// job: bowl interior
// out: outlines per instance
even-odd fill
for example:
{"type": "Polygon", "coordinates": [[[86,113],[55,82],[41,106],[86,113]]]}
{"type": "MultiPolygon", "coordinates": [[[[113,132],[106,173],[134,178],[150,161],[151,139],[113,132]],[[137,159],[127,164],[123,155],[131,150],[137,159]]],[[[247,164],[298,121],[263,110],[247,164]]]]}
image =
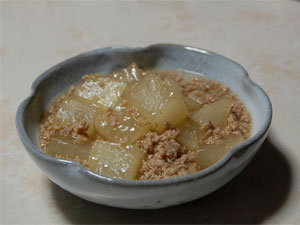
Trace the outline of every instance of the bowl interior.
{"type": "Polygon", "coordinates": [[[28,99],[28,105],[24,108],[23,121],[26,135],[34,145],[38,148],[38,139],[37,134],[38,128],[38,124],[47,106],[59,95],[67,90],[71,84],[75,84],[79,82],[84,74],[93,73],[98,73],[103,74],[123,68],[135,61],[138,65],[144,69],[172,69],[184,71],[192,73],[196,75],[204,76],[210,79],[218,81],[230,87],[232,91],[238,94],[239,98],[243,101],[251,115],[252,121],[252,131],[250,140],[259,135],[269,125],[271,118],[271,107],[268,98],[262,89],[250,80],[245,70],[238,64],[228,59],[216,54],[192,47],[172,45],[154,45],[146,48],[128,48],[120,47],[99,49],[74,57],[55,66],[40,76],[34,83],[32,87],[34,92],[32,97],[28,99]]]}

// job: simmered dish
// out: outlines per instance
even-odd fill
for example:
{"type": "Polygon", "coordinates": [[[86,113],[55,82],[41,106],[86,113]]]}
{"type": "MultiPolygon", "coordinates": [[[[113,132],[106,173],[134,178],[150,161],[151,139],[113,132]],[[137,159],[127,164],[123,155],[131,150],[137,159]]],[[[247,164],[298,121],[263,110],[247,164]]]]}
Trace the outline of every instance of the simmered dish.
{"type": "Polygon", "coordinates": [[[51,156],[63,159],[77,161],[95,173],[112,178],[149,180],[156,179],[161,179],[186,175],[208,167],[220,160],[230,149],[249,138],[251,129],[251,119],[244,105],[228,87],[217,82],[176,71],[144,71],[133,62],[128,67],[116,72],[104,75],[94,74],[84,75],[80,84],[73,86],[50,105],[41,122],[39,132],[40,145],[42,150],[51,156]]]}

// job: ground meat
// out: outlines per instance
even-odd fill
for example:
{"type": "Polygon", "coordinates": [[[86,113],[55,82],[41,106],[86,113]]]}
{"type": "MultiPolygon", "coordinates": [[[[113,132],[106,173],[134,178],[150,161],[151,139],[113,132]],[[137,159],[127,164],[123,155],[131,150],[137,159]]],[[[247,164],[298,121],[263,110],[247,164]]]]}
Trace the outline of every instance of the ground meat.
{"type": "Polygon", "coordinates": [[[195,172],[201,168],[197,165],[194,160],[195,156],[194,156],[193,152],[186,152],[184,146],[183,146],[175,140],[179,133],[179,131],[174,129],[170,129],[159,135],[154,132],[149,132],[146,134],[144,139],[139,142],[139,146],[146,155],[148,156],[146,160],[143,161],[142,167],[140,173],[140,179],[147,180],[152,179],[161,179],[171,177],[175,177],[190,174],[195,172]]]}

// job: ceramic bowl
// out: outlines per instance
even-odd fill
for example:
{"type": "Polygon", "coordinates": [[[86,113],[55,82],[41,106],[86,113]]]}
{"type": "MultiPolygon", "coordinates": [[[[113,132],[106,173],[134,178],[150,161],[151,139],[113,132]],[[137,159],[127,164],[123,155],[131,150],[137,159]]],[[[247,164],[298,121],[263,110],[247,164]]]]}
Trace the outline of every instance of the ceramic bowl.
{"type": "Polygon", "coordinates": [[[16,121],[18,133],[28,153],[49,179],[64,189],[86,200],[100,204],[124,208],[145,209],[161,208],[179,204],[193,200],[209,194],[223,186],[244,169],[252,159],[267,136],[272,116],[271,104],[265,92],[249,78],[246,71],[240,65],[229,59],[214,53],[194,47],[166,44],[159,44],[141,48],[117,47],[102,48],[82,54],[67,60],[51,68],[36,79],[33,84],[31,95],[20,104],[16,117],[16,121]],[[67,90],[71,84],[78,83],[84,74],[93,73],[98,73],[102,74],[121,69],[134,61],[144,69],[173,69],[190,72],[198,76],[204,76],[210,79],[218,81],[230,87],[233,92],[237,93],[248,109],[252,118],[252,133],[250,139],[229,151],[221,160],[208,168],[190,175],[168,179],[147,181],[141,180],[124,180],[105,177],[95,174],[78,163],[54,158],[42,152],[39,147],[37,134],[39,122],[48,105],[59,95],[67,90]]]}

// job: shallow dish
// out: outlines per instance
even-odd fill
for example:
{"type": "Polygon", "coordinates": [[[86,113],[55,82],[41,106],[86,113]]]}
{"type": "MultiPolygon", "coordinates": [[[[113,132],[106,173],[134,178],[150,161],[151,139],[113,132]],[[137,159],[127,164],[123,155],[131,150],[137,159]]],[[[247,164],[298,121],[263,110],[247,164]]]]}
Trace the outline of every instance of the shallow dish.
{"type": "Polygon", "coordinates": [[[220,55],[197,48],[186,46],[166,44],[158,44],[143,48],[114,47],[102,48],[76,56],[53,67],[44,73],[33,82],[31,95],[20,104],[16,117],[16,123],[19,136],[27,151],[36,163],[52,181],[64,189],[82,198],[92,202],[118,207],[139,209],[154,208],[161,208],[179,204],[199,198],[213,192],[227,183],[247,166],[267,136],[272,117],[272,109],[270,101],[265,92],[249,78],[246,71],[237,63],[220,55]],[[230,87],[233,92],[237,93],[246,106],[252,118],[252,129],[251,136],[248,140],[229,151],[220,161],[209,167],[194,174],[175,178],[159,180],[124,180],[105,177],[95,174],[78,163],[55,158],[47,155],[40,150],[38,142],[38,125],[41,118],[48,105],[59,95],[68,89],[71,84],[78,83],[84,74],[93,73],[104,74],[125,67],[134,61],[144,69],[168,69],[184,71],[218,81],[230,87]]]}

